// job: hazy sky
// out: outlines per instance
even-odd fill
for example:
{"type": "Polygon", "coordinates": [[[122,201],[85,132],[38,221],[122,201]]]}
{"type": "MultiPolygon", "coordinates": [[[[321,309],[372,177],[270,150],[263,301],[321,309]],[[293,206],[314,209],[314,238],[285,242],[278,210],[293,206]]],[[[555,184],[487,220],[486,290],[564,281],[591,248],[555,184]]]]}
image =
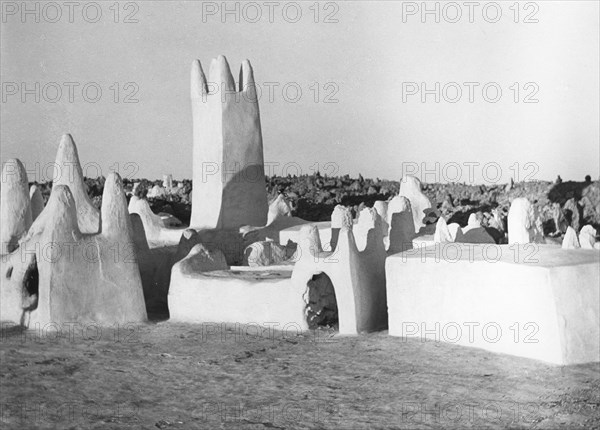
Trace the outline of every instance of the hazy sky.
{"type": "Polygon", "coordinates": [[[439,24],[434,13],[422,15],[421,2],[297,2],[274,2],[271,17],[268,3],[228,3],[232,13],[222,16],[222,2],[189,2],[159,1],[121,2],[118,17],[112,2],[80,2],[71,12],[65,2],[38,3],[39,24],[34,13],[22,15],[21,2],[2,2],[1,36],[1,161],[18,156],[26,165],[31,180],[52,176],[45,163],[53,162],[61,133],[72,132],[88,175],[96,177],[96,164],[105,176],[113,166],[124,176],[159,178],[164,173],[172,173],[176,179],[192,177],[192,134],[189,82],[190,64],[197,57],[207,71],[211,58],[223,53],[228,59],[236,79],[241,60],[249,58],[262,91],[260,106],[267,170],[274,173],[311,173],[318,165],[323,172],[395,179],[410,169],[426,181],[453,179],[468,182],[473,171],[475,182],[508,182],[510,175],[525,178],[582,180],[586,174],[599,177],[599,1],[523,2],[515,9],[512,2],[479,2],[472,11],[463,3],[427,2],[427,8],[439,10],[439,24]],[[430,91],[422,101],[421,87],[430,91]],[[128,94],[135,103],[123,103],[128,94]]]}

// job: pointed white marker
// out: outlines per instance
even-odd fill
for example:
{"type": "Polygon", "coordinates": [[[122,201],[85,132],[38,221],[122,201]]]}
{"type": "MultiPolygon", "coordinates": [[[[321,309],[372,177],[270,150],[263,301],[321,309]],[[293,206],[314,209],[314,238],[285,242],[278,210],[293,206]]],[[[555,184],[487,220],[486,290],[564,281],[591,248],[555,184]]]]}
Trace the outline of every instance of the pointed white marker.
{"type": "Polygon", "coordinates": [[[210,82],[218,85],[220,93],[232,93],[236,91],[235,84],[227,59],[223,55],[219,55],[218,59],[213,59],[211,63],[209,74],[209,78],[210,82]]]}
{"type": "Polygon", "coordinates": [[[102,198],[101,221],[101,231],[104,237],[113,237],[128,240],[130,237],[131,231],[131,227],[128,209],[124,191],[122,185],[122,181],[117,172],[112,172],[106,179],[102,198]]]}
{"type": "Polygon", "coordinates": [[[580,244],[577,235],[576,231],[571,227],[569,226],[567,230],[563,239],[562,246],[563,249],[576,249],[580,248],[580,244]]]}
{"type": "Polygon", "coordinates": [[[192,99],[203,99],[208,93],[208,88],[205,75],[199,60],[194,60],[192,63],[191,70],[190,95],[192,99]]]}

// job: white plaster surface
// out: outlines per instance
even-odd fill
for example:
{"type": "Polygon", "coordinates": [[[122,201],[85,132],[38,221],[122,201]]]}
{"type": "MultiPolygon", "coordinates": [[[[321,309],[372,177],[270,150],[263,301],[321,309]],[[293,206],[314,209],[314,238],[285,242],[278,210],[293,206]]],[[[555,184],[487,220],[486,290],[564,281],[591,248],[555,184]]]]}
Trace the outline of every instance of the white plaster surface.
{"type": "Polygon", "coordinates": [[[0,287],[3,298],[7,295],[11,300],[1,302],[2,319],[9,316],[13,322],[27,326],[37,323],[41,324],[86,323],[106,324],[142,322],[146,320],[146,312],[142,288],[125,196],[120,177],[112,172],[106,179],[103,195],[101,234],[84,234],[79,230],[76,200],[66,185],[58,185],[53,188],[48,204],[21,242],[22,249],[36,251],[22,253],[19,248],[7,257],[12,273],[10,278],[3,278],[0,287]],[[37,272],[38,296],[24,294],[32,268],[37,272]]]}
{"type": "Polygon", "coordinates": [[[562,244],[562,248],[565,249],[576,249],[581,248],[580,243],[575,230],[570,226],[567,229],[563,238],[562,244]]]}
{"type": "Polygon", "coordinates": [[[434,236],[434,242],[437,243],[454,242],[454,238],[451,234],[447,224],[444,218],[440,217],[437,222],[435,231],[434,236]]]}
{"type": "MultiPolygon", "coordinates": [[[[310,222],[297,217],[293,217],[291,208],[285,199],[283,195],[279,194],[269,205],[267,224],[264,226],[242,226],[239,230],[243,236],[245,241],[250,243],[267,240],[280,241],[280,232],[285,229],[297,226],[299,227],[310,222]]],[[[284,244],[283,245],[287,244],[287,240],[284,244]]]]}
{"type": "Polygon", "coordinates": [[[401,179],[400,183],[399,196],[407,197],[410,201],[413,216],[415,232],[416,234],[424,226],[423,219],[425,216],[424,210],[434,207],[433,206],[427,197],[421,190],[421,182],[415,176],[407,175],[401,179]]]}
{"type": "Polygon", "coordinates": [[[579,233],[579,242],[582,248],[587,249],[593,249],[596,242],[596,238],[597,232],[591,225],[586,225],[582,227],[579,233]]]}
{"type": "MultiPolygon", "coordinates": [[[[332,250],[329,246],[331,240],[332,232],[331,221],[323,221],[321,222],[310,222],[309,225],[314,225],[318,229],[321,242],[323,244],[323,248],[327,250],[332,250]]],[[[279,243],[283,245],[287,244],[288,240],[290,240],[298,244],[300,240],[300,232],[304,225],[297,225],[284,229],[279,232],[279,243]]]]}
{"type": "Polygon", "coordinates": [[[448,342],[560,364],[571,364],[600,361],[600,291],[600,253],[594,250],[564,250],[555,245],[528,244],[517,246],[446,243],[425,249],[417,249],[388,257],[386,264],[387,293],[389,318],[389,334],[396,336],[418,337],[448,342]],[[472,327],[473,337],[469,336],[469,324],[478,324],[472,327]]]}
{"type": "Polygon", "coordinates": [[[193,126],[193,177],[191,227],[202,229],[237,229],[245,225],[262,226],[266,225],[268,208],[265,183],[262,135],[257,95],[252,68],[248,59],[242,62],[237,89],[228,63],[223,55],[211,61],[208,82],[199,60],[193,61],[191,73],[191,95],[193,126]],[[209,95],[207,82],[218,85],[219,91],[209,95]]]}
{"type": "Polygon", "coordinates": [[[132,194],[128,206],[128,210],[130,214],[138,214],[143,224],[149,247],[154,248],[168,246],[174,246],[178,245],[182,234],[186,229],[185,227],[179,228],[173,228],[165,227],[164,222],[159,215],[153,213],[147,200],[136,196],[132,194]]]}
{"type": "Polygon", "coordinates": [[[2,171],[2,185],[0,188],[0,254],[6,254],[11,252],[18,247],[18,242],[31,226],[32,222],[32,215],[27,174],[23,165],[19,159],[9,159],[4,165],[2,171]]]}
{"type": "Polygon", "coordinates": [[[375,210],[376,217],[375,225],[369,232],[365,249],[360,252],[357,247],[352,229],[353,224],[347,208],[345,214],[339,214],[342,223],[335,249],[331,252],[317,252],[315,242],[319,242],[316,228],[304,227],[297,247],[303,252],[294,267],[292,280],[297,289],[307,285],[314,275],[325,273],[332,282],[338,307],[339,325],[339,334],[354,334],[382,329],[387,325],[384,263],[386,257],[379,217],[375,210]]]}
{"type": "Polygon", "coordinates": [[[541,221],[533,205],[524,196],[513,200],[510,207],[507,220],[508,238],[509,245],[510,244],[543,243],[543,234],[541,230],[541,221]]]}
{"type": "Polygon", "coordinates": [[[298,287],[291,283],[292,266],[251,267],[243,266],[232,266],[230,270],[220,270],[204,272],[195,271],[191,272],[185,269],[186,259],[173,265],[168,301],[171,321],[198,323],[206,323],[210,322],[221,323],[258,324],[262,326],[266,324],[278,323],[282,327],[289,324],[302,330],[308,329],[305,313],[306,303],[304,297],[306,285],[298,287]]]}
{"type": "Polygon", "coordinates": [[[52,185],[53,188],[59,185],[64,185],[68,186],[74,198],[77,209],[77,220],[81,233],[98,233],[100,226],[100,212],[93,204],[87,193],[87,188],[84,182],[83,171],[80,162],[77,149],[71,134],[63,135],[59,144],[55,161],[53,178],[55,178],[52,185]]]}

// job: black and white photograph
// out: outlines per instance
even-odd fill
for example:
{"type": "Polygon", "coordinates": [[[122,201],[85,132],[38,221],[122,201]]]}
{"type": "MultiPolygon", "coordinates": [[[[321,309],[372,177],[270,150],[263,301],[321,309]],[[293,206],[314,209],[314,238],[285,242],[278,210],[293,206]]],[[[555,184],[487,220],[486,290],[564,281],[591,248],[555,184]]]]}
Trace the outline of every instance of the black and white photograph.
{"type": "Polygon", "coordinates": [[[182,0],[0,0],[0,429],[162,429],[339,429],[343,430],[522,429],[600,429],[600,3],[596,0],[403,1],[397,0],[218,1],[182,0]]]}

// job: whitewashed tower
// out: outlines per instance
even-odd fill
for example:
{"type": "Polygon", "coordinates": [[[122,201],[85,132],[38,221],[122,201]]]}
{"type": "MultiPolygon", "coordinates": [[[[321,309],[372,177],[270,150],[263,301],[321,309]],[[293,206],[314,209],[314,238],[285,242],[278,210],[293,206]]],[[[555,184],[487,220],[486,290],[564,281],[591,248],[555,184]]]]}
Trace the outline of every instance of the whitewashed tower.
{"type": "Polygon", "coordinates": [[[191,96],[193,119],[193,182],[191,228],[236,229],[243,225],[263,226],[267,220],[268,206],[265,182],[262,136],[257,94],[251,65],[248,60],[242,62],[237,89],[226,58],[221,56],[212,60],[207,81],[199,60],[193,61],[191,73],[191,96]]]}

